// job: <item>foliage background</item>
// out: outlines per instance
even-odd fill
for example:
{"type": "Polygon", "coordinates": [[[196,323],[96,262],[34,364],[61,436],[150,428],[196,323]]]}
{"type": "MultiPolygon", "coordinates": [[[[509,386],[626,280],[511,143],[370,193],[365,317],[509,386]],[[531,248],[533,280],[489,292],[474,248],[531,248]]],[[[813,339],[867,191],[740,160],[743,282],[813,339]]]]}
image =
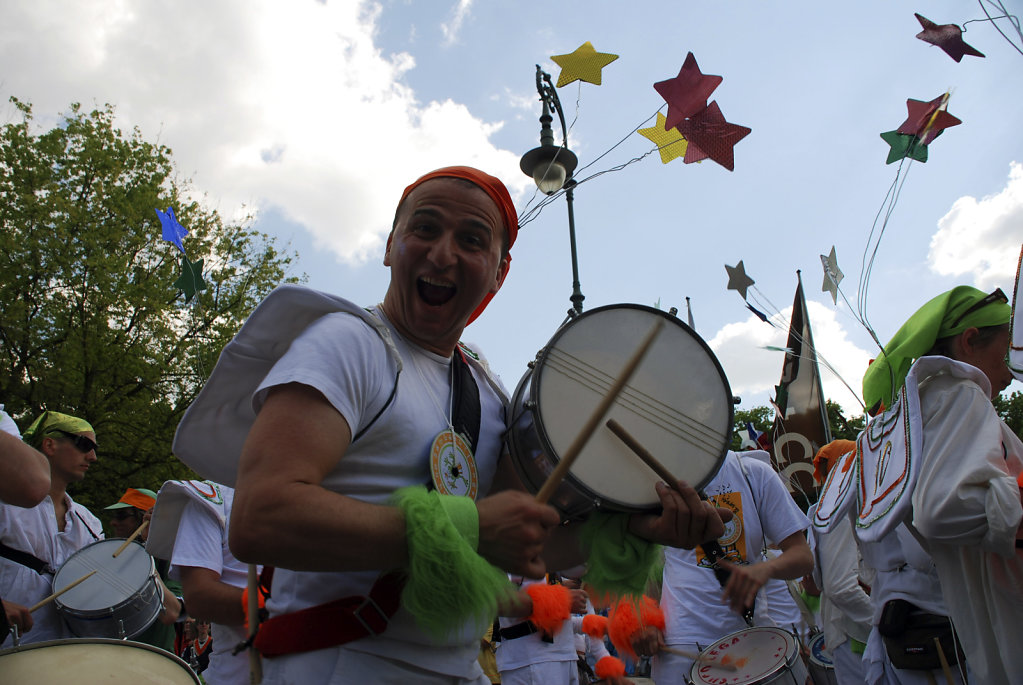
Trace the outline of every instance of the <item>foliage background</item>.
{"type": "Polygon", "coordinates": [[[280,251],[271,238],[251,229],[252,216],[225,221],[188,182],[177,179],[170,148],[144,140],[138,130],[124,132],[114,127],[114,110],[110,105],[88,112],[73,103],[55,128],[37,132],[29,104],[11,98],[22,118],[0,129],[0,399],[23,431],[42,410],[56,410],[86,418],[96,429],[99,459],[84,481],[68,489],[74,498],[96,512],[117,500],[127,486],[157,489],[164,480],[194,476],[169,452],[174,430],[183,412],[200,389],[221,350],[260,299],[281,282],[302,280],[287,274],[295,255],[280,251]],[[173,244],[162,240],[156,209],[173,207],[179,220],[191,233],[182,240],[189,260],[204,260],[203,276],[209,286],[188,302],[174,284],[181,272],[181,254],[173,244]]]}

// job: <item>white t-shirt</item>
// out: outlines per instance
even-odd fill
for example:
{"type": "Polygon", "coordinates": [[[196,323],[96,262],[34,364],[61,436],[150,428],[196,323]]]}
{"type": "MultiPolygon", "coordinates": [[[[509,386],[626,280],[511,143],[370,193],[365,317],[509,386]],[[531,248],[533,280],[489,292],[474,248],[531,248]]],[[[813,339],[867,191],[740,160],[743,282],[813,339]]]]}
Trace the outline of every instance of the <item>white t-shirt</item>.
{"type": "Polygon", "coordinates": [[[20,432],[17,425],[11,417],[4,410],[4,405],[0,404],[0,431],[6,432],[16,437],[21,437],[20,432]]]}
{"type": "MultiPolygon", "coordinates": [[[[740,458],[733,452],[728,452],[719,472],[705,489],[706,494],[720,506],[731,508],[735,514],[719,541],[729,560],[760,562],[763,558],[764,541],[774,544],[808,527],[808,521],[786,490],[777,473],[769,466],[754,458],[742,458],[746,476],[740,466],[740,458]]],[[[744,619],[721,601],[722,589],[709,565],[701,565],[705,555],[699,548],[692,550],[666,548],[661,604],[666,620],[665,642],[670,645],[695,644],[706,646],[718,638],[747,627],[744,619]]],[[[758,606],[765,604],[763,588],[758,595],[758,606]]],[[[764,616],[765,625],[772,625],[764,616]]],[[[758,621],[763,612],[757,611],[758,621]]]]}
{"type": "MultiPolygon", "coordinates": [[[[61,565],[78,550],[104,537],[101,522],[83,506],[73,501],[70,496],[65,494],[67,508],[64,531],[58,531],[54,506],[49,494],[35,507],[28,509],[0,503],[0,542],[14,549],[31,554],[50,565],[54,571],[59,571],[61,565]]],[[[53,592],[53,575],[39,574],[27,567],[0,556],[0,598],[30,607],[53,592]]],[[[54,603],[51,602],[32,613],[34,627],[21,637],[22,644],[75,637],[60,616],[54,603]]]]}
{"type": "MultiPolygon", "coordinates": [[[[180,566],[208,569],[220,575],[220,582],[242,589],[247,585],[247,565],[234,558],[228,546],[228,526],[233,490],[225,486],[218,486],[223,500],[223,523],[209,506],[193,500],[186,504],[180,519],[174,544],[170,577],[180,581],[180,566]]],[[[209,683],[246,685],[250,680],[247,652],[232,655],[233,648],[247,638],[242,627],[213,623],[210,628],[214,646],[208,667],[202,674],[209,683]]]]}
{"type": "MultiPolygon", "coordinates": [[[[387,322],[403,364],[394,398],[368,432],[351,444],[345,455],[323,481],[324,488],[377,505],[387,503],[395,489],[430,482],[429,452],[434,438],[447,427],[451,361],[410,344],[387,322]]],[[[379,334],[360,318],[343,312],[325,315],[306,329],[262,381],[252,401],[257,413],[270,387],[295,381],[316,388],[344,417],[356,436],[386,404],[395,383],[395,365],[379,334]]],[[[458,677],[475,677],[479,672],[477,657],[481,631],[468,626],[460,634],[446,637],[425,634],[404,609],[399,609],[384,634],[347,643],[346,648],[404,661],[426,670],[458,677]]],[[[351,595],[367,595],[379,571],[325,573],[292,571],[280,568],[275,570],[271,600],[267,603],[271,616],[295,611],[351,595]]],[[[489,491],[501,449],[501,438],[505,425],[505,402],[477,366],[471,366],[481,400],[481,424],[476,456],[480,497],[489,491]]]]}

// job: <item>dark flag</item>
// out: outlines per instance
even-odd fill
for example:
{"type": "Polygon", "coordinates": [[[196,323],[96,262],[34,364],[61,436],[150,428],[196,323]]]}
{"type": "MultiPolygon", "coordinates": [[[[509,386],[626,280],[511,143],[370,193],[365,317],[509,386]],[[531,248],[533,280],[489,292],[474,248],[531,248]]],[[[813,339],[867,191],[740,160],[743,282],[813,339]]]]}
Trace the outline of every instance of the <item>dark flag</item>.
{"type": "Polygon", "coordinates": [[[793,496],[803,509],[816,500],[816,488],[813,477],[813,457],[820,448],[832,440],[821,383],[820,373],[801,281],[797,272],[797,286],[780,382],[776,389],[774,404],[777,412],[773,428],[773,446],[772,453],[775,465],[793,496]]]}

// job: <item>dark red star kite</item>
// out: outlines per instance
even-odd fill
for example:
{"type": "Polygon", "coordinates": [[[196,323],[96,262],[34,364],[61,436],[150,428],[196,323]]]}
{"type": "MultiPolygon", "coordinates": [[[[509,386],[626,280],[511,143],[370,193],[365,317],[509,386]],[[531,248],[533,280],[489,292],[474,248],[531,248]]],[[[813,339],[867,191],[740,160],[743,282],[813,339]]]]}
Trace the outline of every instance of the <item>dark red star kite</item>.
{"type": "Polygon", "coordinates": [[[702,74],[692,52],[689,52],[679,73],[675,78],[655,83],[654,88],[669,105],[664,129],[667,131],[678,126],[680,122],[692,116],[707,106],[707,100],[709,96],[724,79],[720,76],[702,74]]]}
{"type": "Polygon", "coordinates": [[[963,31],[958,25],[952,24],[938,25],[917,13],[914,13],[924,30],[916,35],[917,38],[940,48],[958,63],[966,54],[983,58],[985,55],[963,41],[962,36],[963,31]]]}
{"type": "Polygon", "coordinates": [[[913,135],[919,138],[921,144],[926,145],[930,144],[938,134],[946,128],[960,124],[961,120],[950,114],[943,108],[947,101],[947,93],[929,102],[924,102],[911,99],[907,99],[908,116],[906,120],[896,131],[901,134],[913,135]]]}
{"type": "Polygon", "coordinates": [[[734,171],[734,145],[751,132],[750,128],[726,122],[716,100],[704,108],[678,124],[677,129],[689,142],[683,162],[690,163],[709,158],[723,166],[730,171],[734,171]]]}

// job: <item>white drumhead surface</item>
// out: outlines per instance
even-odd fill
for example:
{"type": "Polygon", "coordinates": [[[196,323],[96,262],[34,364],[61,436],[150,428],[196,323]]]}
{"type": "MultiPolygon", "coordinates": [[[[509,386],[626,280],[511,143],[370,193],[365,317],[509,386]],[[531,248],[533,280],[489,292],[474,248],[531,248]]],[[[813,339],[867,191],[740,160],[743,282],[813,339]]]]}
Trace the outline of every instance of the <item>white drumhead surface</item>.
{"type": "MultiPolygon", "coordinates": [[[[567,325],[546,350],[536,387],[537,403],[541,410],[545,434],[558,456],[565,453],[653,324],[660,319],[666,321],[657,339],[606,417],[615,419],[671,473],[695,487],[703,486],[718,471],[731,431],[731,394],[712,356],[699,339],[666,315],[635,307],[623,306],[591,311],[567,325]]],[[[601,497],[630,507],[645,508],[660,505],[653,486],[661,479],[601,422],[569,472],[577,481],[601,497]]]]}
{"type": "Polygon", "coordinates": [[[200,682],[181,661],[167,653],[152,647],[130,642],[80,639],[39,643],[0,652],[0,681],[7,683],[61,683],[69,685],[137,685],[142,682],[148,685],[194,685],[200,682]]]}
{"type": "Polygon", "coordinates": [[[153,562],[150,556],[140,544],[132,542],[114,559],[113,554],[124,543],[124,539],[107,539],[91,544],[72,555],[61,567],[54,577],[53,584],[55,593],[96,569],[96,574],[58,597],[57,601],[63,606],[80,611],[89,611],[110,608],[131,597],[143,587],[152,573],[153,562]]]}
{"type": "Polygon", "coordinates": [[[789,659],[798,654],[795,639],[786,631],[775,628],[753,628],[726,636],[700,654],[705,658],[693,665],[691,678],[696,684],[713,685],[724,683],[739,685],[757,683],[764,677],[780,672],[787,666],[789,659]],[[737,671],[724,670],[715,664],[730,664],[736,667],[737,671]]]}

